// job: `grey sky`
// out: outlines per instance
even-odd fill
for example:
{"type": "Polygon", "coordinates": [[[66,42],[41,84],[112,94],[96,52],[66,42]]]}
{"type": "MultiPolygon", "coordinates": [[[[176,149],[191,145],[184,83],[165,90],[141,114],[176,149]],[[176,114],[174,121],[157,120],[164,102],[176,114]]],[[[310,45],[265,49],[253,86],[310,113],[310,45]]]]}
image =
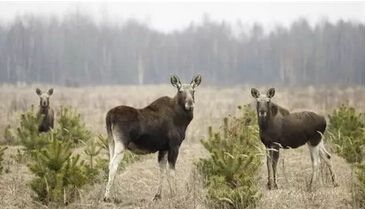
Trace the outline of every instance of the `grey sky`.
{"type": "Polygon", "coordinates": [[[13,20],[16,15],[33,14],[46,17],[52,15],[62,18],[66,15],[75,11],[79,11],[92,17],[98,22],[105,20],[112,23],[118,23],[131,17],[146,22],[153,28],[166,32],[174,30],[178,30],[188,26],[191,22],[200,23],[204,14],[208,14],[212,20],[224,20],[231,24],[236,24],[237,20],[241,20],[244,23],[250,25],[256,22],[261,23],[267,30],[272,28],[276,25],[282,25],[287,26],[297,19],[301,17],[307,18],[312,25],[322,19],[326,19],[332,22],[336,22],[340,19],[364,23],[364,4],[362,1],[358,2],[333,2],[329,1],[321,2],[228,2],[230,3],[218,2],[214,3],[205,1],[200,3],[176,2],[150,2],[142,3],[110,2],[106,3],[98,2],[89,3],[85,2],[0,2],[0,23],[5,24],[13,20]]]}

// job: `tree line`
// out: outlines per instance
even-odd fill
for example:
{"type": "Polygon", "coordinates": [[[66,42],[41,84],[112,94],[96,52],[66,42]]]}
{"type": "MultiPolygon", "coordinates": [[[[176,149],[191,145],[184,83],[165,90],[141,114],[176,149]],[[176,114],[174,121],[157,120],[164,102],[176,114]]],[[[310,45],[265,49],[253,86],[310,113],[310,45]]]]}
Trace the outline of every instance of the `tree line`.
{"type": "Polygon", "coordinates": [[[365,38],[364,24],[340,20],[334,24],[324,20],[312,27],[305,19],[299,19],[287,28],[278,26],[267,34],[260,24],[239,27],[239,31],[227,22],[216,22],[205,16],[201,24],[192,24],[184,29],[167,33],[153,29],[146,24],[132,19],[124,21],[119,24],[97,24],[90,17],[80,14],[71,14],[62,19],[52,18],[46,19],[34,16],[19,16],[7,25],[0,25],[0,83],[49,83],[70,86],[124,84],[151,84],[168,83],[170,74],[177,74],[186,79],[190,79],[193,74],[200,73],[208,84],[229,86],[247,83],[254,84],[279,84],[289,86],[338,84],[343,85],[364,85],[365,53],[365,38]]]}

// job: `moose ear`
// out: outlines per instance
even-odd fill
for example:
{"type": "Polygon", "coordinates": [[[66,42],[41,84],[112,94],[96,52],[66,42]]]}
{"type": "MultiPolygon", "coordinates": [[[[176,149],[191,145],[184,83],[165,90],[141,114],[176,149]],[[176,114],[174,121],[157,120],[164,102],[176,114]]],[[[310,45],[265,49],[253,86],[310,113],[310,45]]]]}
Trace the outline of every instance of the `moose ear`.
{"type": "Polygon", "coordinates": [[[192,80],[190,84],[191,84],[193,88],[194,88],[200,85],[201,81],[202,80],[201,75],[200,76],[199,74],[195,76],[192,80]]]}
{"type": "Polygon", "coordinates": [[[42,93],[42,91],[38,88],[36,88],[36,94],[40,96],[42,93]]]}
{"type": "Polygon", "coordinates": [[[54,90],[52,89],[54,88],[52,88],[48,90],[48,95],[51,96],[52,95],[54,90]]]}
{"type": "Polygon", "coordinates": [[[260,93],[256,88],[251,88],[251,93],[252,97],[257,98],[259,97],[260,93]]]}
{"type": "Polygon", "coordinates": [[[181,83],[179,77],[175,75],[172,75],[170,79],[171,80],[171,84],[175,87],[179,89],[181,87],[181,83]]]}
{"type": "Polygon", "coordinates": [[[272,98],[275,94],[275,88],[270,88],[267,92],[267,96],[268,98],[272,98]]]}

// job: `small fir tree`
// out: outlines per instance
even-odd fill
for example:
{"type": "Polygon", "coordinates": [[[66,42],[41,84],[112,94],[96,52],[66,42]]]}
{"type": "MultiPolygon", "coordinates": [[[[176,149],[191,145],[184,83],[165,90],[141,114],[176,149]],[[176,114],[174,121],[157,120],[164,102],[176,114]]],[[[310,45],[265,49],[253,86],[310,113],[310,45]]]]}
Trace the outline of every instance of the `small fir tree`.
{"type": "Polygon", "coordinates": [[[234,117],[228,118],[224,118],[222,130],[214,132],[211,126],[208,129],[208,138],[202,141],[203,146],[209,151],[210,155],[209,159],[201,159],[198,166],[204,177],[205,186],[208,190],[208,195],[211,201],[212,207],[223,208],[245,208],[254,205],[257,200],[260,196],[256,183],[256,175],[261,163],[260,156],[262,151],[259,147],[258,133],[258,129],[255,123],[255,115],[248,105],[239,108],[243,115],[238,118],[234,117]]]}
{"type": "Polygon", "coordinates": [[[87,129],[85,124],[81,118],[80,114],[74,109],[70,107],[61,107],[61,108],[57,122],[59,127],[56,134],[57,134],[58,138],[62,140],[69,140],[75,145],[79,144],[81,142],[87,142],[91,137],[91,132],[87,129]]]}
{"type": "Polygon", "coordinates": [[[80,161],[80,156],[78,155],[72,157],[71,143],[62,141],[54,138],[54,134],[50,134],[50,143],[45,148],[38,152],[36,154],[33,162],[28,165],[30,169],[36,176],[31,182],[30,185],[35,194],[34,198],[46,204],[50,202],[64,203],[65,204],[75,200],[78,196],[77,189],[87,183],[87,177],[84,171],[84,163],[80,161]]]}

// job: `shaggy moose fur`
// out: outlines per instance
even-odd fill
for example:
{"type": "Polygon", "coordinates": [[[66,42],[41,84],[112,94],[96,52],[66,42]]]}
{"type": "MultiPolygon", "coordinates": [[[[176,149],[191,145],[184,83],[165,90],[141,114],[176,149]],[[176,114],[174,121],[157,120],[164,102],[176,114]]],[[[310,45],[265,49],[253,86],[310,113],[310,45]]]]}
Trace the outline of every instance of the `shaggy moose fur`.
{"type": "Polygon", "coordinates": [[[328,166],[331,173],[334,185],[336,185],[335,178],[330,159],[331,155],[326,150],[322,141],[322,136],[326,128],[326,121],[324,117],[312,112],[305,111],[303,112],[291,113],[287,110],[271,102],[271,98],[274,96],[275,92],[274,88],[269,89],[266,94],[262,94],[256,89],[252,88],[251,91],[252,96],[257,100],[257,108],[258,123],[260,130],[260,138],[267,149],[268,189],[271,189],[272,187],[277,188],[276,173],[276,169],[279,156],[279,148],[297,148],[307,143],[309,147],[313,166],[313,172],[310,184],[311,187],[317,176],[320,157],[325,161],[328,166]],[[273,184],[271,180],[271,170],[273,170],[273,184]]]}
{"type": "MultiPolygon", "coordinates": [[[[155,199],[161,198],[163,174],[165,170],[167,161],[171,172],[174,175],[175,166],[179,151],[180,146],[185,137],[185,133],[188,126],[193,118],[194,98],[195,87],[199,85],[201,81],[201,76],[195,76],[190,84],[182,84],[177,76],[171,76],[171,84],[179,90],[174,98],[166,97],[162,97],[156,100],[146,107],[141,109],[137,109],[129,106],[119,106],[112,109],[107,113],[106,119],[106,123],[109,140],[110,161],[109,168],[109,176],[104,199],[105,201],[109,200],[110,190],[119,162],[123,157],[123,151],[127,149],[136,154],[145,154],[158,152],[158,160],[160,167],[161,177],[157,193],[156,192],[155,199]]],[[[172,187],[174,183],[168,178],[172,193],[172,187]]]]}
{"type": "Polygon", "coordinates": [[[50,101],[49,99],[50,97],[53,93],[53,88],[49,89],[47,93],[42,93],[42,92],[38,87],[36,90],[37,95],[40,97],[40,102],[39,109],[37,113],[37,118],[42,118],[38,128],[39,132],[47,132],[54,127],[54,112],[52,108],[50,106],[50,101]]]}

